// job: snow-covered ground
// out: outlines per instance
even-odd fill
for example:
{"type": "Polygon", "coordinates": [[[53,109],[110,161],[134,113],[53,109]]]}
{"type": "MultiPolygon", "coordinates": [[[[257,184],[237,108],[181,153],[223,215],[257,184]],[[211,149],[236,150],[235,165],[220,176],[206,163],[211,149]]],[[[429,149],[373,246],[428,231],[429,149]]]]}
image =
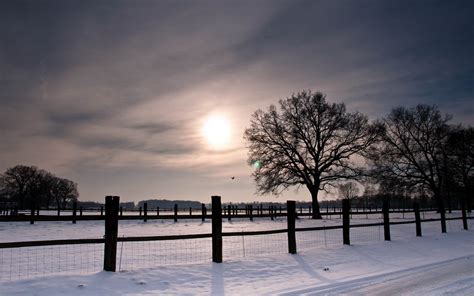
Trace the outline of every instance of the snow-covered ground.
{"type": "MultiPolygon", "coordinates": [[[[212,264],[210,239],[151,242],[129,242],[118,245],[118,262],[121,272],[113,273],[101,272],[103,248],[102,244],[90,245],[61,246],[7,249],[0,249],[0,295],[128,295],[205,294],[226,295],[279,294],[287,295],[306,294],[391,294],[395,293],[440,295],[452,293],[464,295],[474,294],[474,231],[463,231],[461,220],[448,221],[448,234],[440,234],[440,222],[422,223],[423,238],[415,238],[415,224],[395,225],[391,226],[392,242],[383,242],[383,228],[377,227],[351,229],[351,246],[342,246],[342,234],[340,230],[297,232],[298,255],[287,255],[286,234],[255,236],[224,237],[224,264],[212,264]]],[[[65,222],[37,222],[34,226],[27,223],[0,223],[0,242],[15,241],[78,238],[97,238],[103,235],[103,221],[78,221],[78,225],[65,222]]],[[[120,221],[119,236],[161,235],[191,233],[208,233],[212,230],[210,221],[203,222],[192,220],[179,222],[151,220],[146,223],[139,221],[120,221]]],[[[230,222],[224,219],[223,232],[286,228],[286,220],[257,219],[253,221],[235,219],[230,222]]],[[[297,227],[328,225],[340,225],[340,219],[316,221],[301,218],[297,223],[297,227]]],[[[361,216],[350,223],[380,222],[380,217],[365,218],[361,216]]],[[[402,217],[393,216],[391,221],[403,221],[402,217]]],[[[471,218],[470,229],[474,226],[471,218]]],[[[409,221],[414,217],[406,216],[409,221]]]]}

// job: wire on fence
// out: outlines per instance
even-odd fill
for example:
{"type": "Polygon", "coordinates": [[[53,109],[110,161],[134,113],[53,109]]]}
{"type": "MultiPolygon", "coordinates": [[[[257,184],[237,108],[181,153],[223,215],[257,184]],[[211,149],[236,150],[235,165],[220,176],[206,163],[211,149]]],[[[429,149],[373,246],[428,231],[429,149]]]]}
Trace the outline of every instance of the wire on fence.
{"type": "Polygon", "coordinates": [[[376,242],[382,241],[384,240],[383,231],[383,225],[374,225],[376,226],[358,227],[354,227],[350,229],[351,244],[359,245],[362,244],[370,244],[376,242]]]}
{"type": "Polygon", "coordinates": [[[155,241],[123,241],[118,243],[117,262],[119,262],[120,271],[128,270],[127,271],[145,268],[150,268],[158,266],[173,265],[189,264],[210,262],[212,258],[211,247],[211,238],[200,238],[198,239],[161,240],[155,241]]]}
{"type": "Polygon", "coordinates": [[[303,251],[318,248],[331,248],[338,247],[342,246],[342,229],[322,229],[324,230],[310,231],[296,231],[296,238],[298,250],[303,251]]]}
{"type": "Polygon", "coordinates": [[[39,246],[35,247],[7,248],[0,249],[0,281],[9,281],[26,279],[59,274],[87,274],[97,272],[102,270],[103,256],[103,244],[79,244],[75,245],[39,246]]]}

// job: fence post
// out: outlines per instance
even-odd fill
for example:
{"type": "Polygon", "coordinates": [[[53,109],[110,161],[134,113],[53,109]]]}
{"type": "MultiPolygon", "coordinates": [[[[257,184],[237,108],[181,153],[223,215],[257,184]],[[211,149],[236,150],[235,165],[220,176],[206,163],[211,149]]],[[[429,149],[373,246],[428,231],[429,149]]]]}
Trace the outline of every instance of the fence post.
{"type": "Polygon", "coordinates": [[[295,227],[296,213],[296,206],[295,201],[289,200],[287,202],[287,218],[288,240],[288,252],[291,254],[295,254],[297,253],[296,242],[295,227]]]}
{"type": "Polygon", "coordinates": [[[343,244],[348,245],[350,245],[350,215],[350,201],[347,199],[343,199],[342,202],[342,210],[343,230],[343,244]]]}
{"type": "Polygon", "coordinates": [[[385,241],[389,241],[391,240],[390,231],[389,212],[389,204],[388,200],[384,200],[383,203],[383,214],[384,232],[384,237],[385,241]]]}
{"type": "Polygon", "coordinates": [[[220,263],[222,262],[222,218],[221,197],[219,196],[211,196],[212,204],[212,246],[213,262],[220,263]]]}
{"type": "Polygon", "coordinates": [[[413,205],[415,215],[416,225],[416,235],[417,237],[421,237],[422,236],[421,223],[420,214],[419,205],[416,201],[413,205]]]}
{"type": "Polygon", "coordinates": [[[57,216],[60,216],[60,208],[58,205],[57,212],[57,216]]]}
{"type": "Polygon", "coordinates": [[[31,206],[30,220],[30,224],[34,224],[35,208],[34,202],[31,206]]]}
{"type": "Polygon", "coordinates": [[[139,215],[141,218],[142,214],[142,207],[139,207],[139,215]]]}
{"type": "Polygon", "coordinates": [[[84,215],[83,214],[83,207],[80,207],[79,211],[80,209],[80,216],[84,215]]]}
{"type": "Polygon", "coordinates": [[[440,211],[441,225],[442,233],[446,233],[446,222],[445,211],[444,204],[441,200],[440,202],[441,204],[440,209],[441,207],[440,211]]]}
{"type": "Polygon", "coordinates": [[[463,228],[464,230],[468,230],[467,216],[466,213],[466,203],[463,199],[463,201],[461,201],[461,210],[462,214],[463,228]]]}
{"type": "Polygon", "coordinates": [[[249,209],[250,221],[253,221],[253,205],[249,205],[249,209]]]}
{"type": "Polygon", "coordinates": [[[274,208],[273,204],[270,208],[270,215],[272,222],[274,219],[274,208]]]}
{"type": "Polygon", "coordinates": [[[231,221],[231,206],[230,203],[227,207],[228,221],[231,221]]]}
{"type": "Polygon", "coordinates": [[[144,206],[144,222],[147,222],[147,204],[145,201],[144,206]]]}
{"type": "Polygon", "coordinates": [[[76,224],[77,210],[77,201],[74,201],[73,204],[73,212],[72,223],[75,224],[76,224]]]}
{"type": "Polygon", "coordinates": [[[123,208],[121,205],[120,210],[120,216],[123,216],[123,208]]]}
{"type": "Polygon", "coordinates": [[[157,214],[158,217],[160,213],[160,207],[157,207],[156,211],[158,212],[156,212],[157,214]]]}
{"type": "Polygon", "coordinates": [[[105,199],[106,208],[105,223],[105,236],[104,255],[104,270],[109,271],[116,272],[116,255],[117,247],[118,225],[118,218],[119,196],[106,196],[105,199]]]}
{"type": "Polygon", "coordinates": [[[101,206],[100,211],[101,212],[101,216],[103,216],[103,212],[104,208],[105,207],[101,206]]]}
{"type": "Polygon", "coordinates": [[[177,204],[174,204],[174,222],[177,222],[178,221],[177,217],[178,213],[178,208],[177,204]]]}
{"type": "Polygon", "coordinates": [[[207,210],[206,211],[206,207],[204,203],[201,204],[201,208],[202,214],[201,212],[202,218],[202,222],[205,222],[205,218],[207,210]]]}

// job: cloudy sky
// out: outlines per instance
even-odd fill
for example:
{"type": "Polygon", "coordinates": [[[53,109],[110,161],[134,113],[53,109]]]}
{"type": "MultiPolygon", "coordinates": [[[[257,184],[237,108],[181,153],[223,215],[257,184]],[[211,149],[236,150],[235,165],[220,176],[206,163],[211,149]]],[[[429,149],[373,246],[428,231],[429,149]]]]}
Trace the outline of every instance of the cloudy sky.
{"type": "Polygon", "coordinates": [[[307,192],[289,192],[280,197],[254,195],[255,186],[250,176],[252,169],[246,163],[247,153],[242,136],[253,112],[303,89],[326,92],[329,101],[345,102],[350,110],[359,110],[374,119],[386,115],[393,106],[412,106],[417,103],[437,104],[441,110],[454,116],[454,122],[474,125],[474,1],[202,1],[11,1],[0,3],[0,171],[17,164],[35,165],[79,183],[80,199],[102,201],[105,195],[120,195],[122,200],[133,201],[150,198],[209,200],[212,194],[222,195],[224,201],[283,200],[290,197],[310,201],[307,192]],[[203,130],[210,119],[227,121],[230,135],[227,143],[216,146],[203,130]]]}

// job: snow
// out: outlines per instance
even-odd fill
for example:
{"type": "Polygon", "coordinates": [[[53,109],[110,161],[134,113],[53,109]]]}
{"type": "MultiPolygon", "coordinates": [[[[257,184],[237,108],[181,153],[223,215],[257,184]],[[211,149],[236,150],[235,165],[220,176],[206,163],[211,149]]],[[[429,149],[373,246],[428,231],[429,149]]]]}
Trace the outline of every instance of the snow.
{"type": "MultiPolygon", "coordinates": [[[[224,237],[224,264],[210,263],[210,240],[206,239],[167,242],[125,243],[122,251],[121,272],[112,273],[101,271],[102,245],[93,245],[47,248],[43,251],[33,248],[34,252],[2,254],[1,262],[9,262],[7,257],[26,257],[32,264],[18,270],[18,275],[42,265],[43,261],[51,270],[31,272],[31,278],[17,280],[3,279],[0,283],[0,295],[194,295],[198,294],[227,295],[270,295],[335,294],[384,295],[391,294],[474,295],[474,232],[462,230],[461,221],[448,221],[448,234],[440,234],[440,222],[422,223],[423,237],[415,237],[413,224],[391,226],[392,242],[383,242],[383,229],[376,227],[351,229],[351,246],[343,246],[341,230],[302,232],[297,233],[298,255],[287,254],[286,234],[245,237],[224,237]],[[74,265],[74,269],[61,270],[61,262],[74,265]],[[59,266],[60,274],[56,274],[55,263],[59,266]],[[49,261],[59,255],[63,257],[55,261],[49,261]],[[75,274],[78,268],[82,274],[75,274]]],[[[0,224],[0,242],[40,239],[85,238],[101,237],[103,233],[103,221],[78,221],[78,224],[62,222],[39,222],[34,225],[23,223],[0,224]]],[[[199,220],[174,222],[150,220],[146,223],[139,221],[120,221],[119,235],[132,236],[177,234],[188,233],[209,233],[211,227],[210,220],[202,224],[199,220]]],[[[256,219],[252,221],[235,219],[230,222],[223,221],[224,232],[247,230],[279,229],[286,227],[286,220],[256,219]]],[[[318,221],[299,219],[296,227],[324,225],[340,225],[340,219],[318,221]]],[[[350,223],[379,222],[380,216],[369,219],[359,217],[350,223]]],[[[2,273],[7,269],[0,266],[2,273]]]]}

